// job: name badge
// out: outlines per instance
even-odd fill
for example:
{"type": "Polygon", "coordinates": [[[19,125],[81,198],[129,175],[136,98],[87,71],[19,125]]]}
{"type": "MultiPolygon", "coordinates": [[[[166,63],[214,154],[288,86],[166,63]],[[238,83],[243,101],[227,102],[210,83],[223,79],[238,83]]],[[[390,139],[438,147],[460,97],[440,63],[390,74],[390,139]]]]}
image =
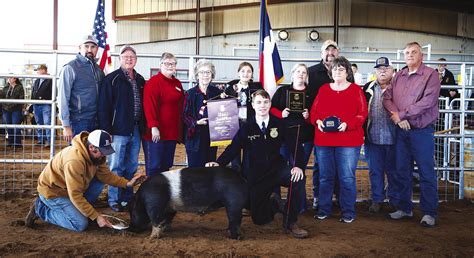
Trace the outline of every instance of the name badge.
{"type": "Polygon", "coordinates": [[[178,87],[174,87],[180,92],[183,91],[178,87]]]}
{"type": "Polygon", "coordinates": [[[249,135],[248,138],[251,142],[252,141],[260,137],[260,135],[249,135]]]}

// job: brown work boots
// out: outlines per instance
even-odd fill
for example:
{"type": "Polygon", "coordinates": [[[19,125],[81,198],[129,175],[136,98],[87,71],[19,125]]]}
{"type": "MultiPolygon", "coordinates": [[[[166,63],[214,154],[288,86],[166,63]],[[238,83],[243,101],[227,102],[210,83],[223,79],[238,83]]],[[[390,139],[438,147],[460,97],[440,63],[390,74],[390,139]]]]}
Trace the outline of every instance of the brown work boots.
{"type": "Polygon", "coordinates": [[[289,227],[285,229],[286,233],[296,238],[306,238],[308,235],[308,231],[305,230],[301,228],[295,223],[294,223],[289,226],[289,227]]]}
{"type": "Polygon", "coordinates": [[[33,228],[35,224],[35,222],[38,218],[35,211],[35,206],[37,199],[35,199],[31,205],[27,215],[25,219],[25,226],[31,228],[33,228]]]}

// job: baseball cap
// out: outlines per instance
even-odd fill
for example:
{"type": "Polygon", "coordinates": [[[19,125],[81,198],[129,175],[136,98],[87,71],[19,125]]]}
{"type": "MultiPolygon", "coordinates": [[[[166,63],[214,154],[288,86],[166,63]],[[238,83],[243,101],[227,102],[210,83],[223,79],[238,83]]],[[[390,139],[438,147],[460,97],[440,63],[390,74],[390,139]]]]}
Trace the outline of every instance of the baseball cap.
{"type": "Polygon", "coordinates": [[[111,145],[112,141],[112,138],[110,134],[103,130],[95,130],[89,134],[88,139],[89,143],[98,148],[103,155],[109,155],[115,153],[114,149],[111,145]]]}
{"type": "Polygon", "coordinates": [[[321,47],[321,51],[322,51],[326,50],[329,46],[333,46],[334,48],[339,49],[338,46],[336,42],[332,40],[326,40],[321,47]]]}
{"type": "Polygon", "coordinates": [[[120,54],[123,54],[125,51],[130,50],[136,55],[136,50],[130,45],[126,45],[122,46],[120,50],[120,54]]]}
{"type": "Polygon", "coordinates": [[[82,44],[91,43],[95,43],[93,44],[98,45],[98,41],[96,37],[93,35],[85,35],[82,40],[81,43],[82,44]]]}
{"type": "Polygon", "coordinates": [[[392,66],[392,64],[389,58],[385,57],[378,57],[380,58],[376,59],[374,68],[377,68],[381,66],[386,66],[384,67],[392,66]]]}

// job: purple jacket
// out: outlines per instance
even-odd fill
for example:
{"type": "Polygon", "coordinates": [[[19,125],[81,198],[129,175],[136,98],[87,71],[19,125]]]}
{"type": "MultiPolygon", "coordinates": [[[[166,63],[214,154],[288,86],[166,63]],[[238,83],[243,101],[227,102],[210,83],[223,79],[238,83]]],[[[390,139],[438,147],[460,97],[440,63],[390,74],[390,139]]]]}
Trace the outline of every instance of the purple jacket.
{"type": "Polygon", "coordinates": [[[399,112],[399,116],[401,120],[407,120],[413,128],[423,128],[435,122],[438,118],[439,111],[438,106],[438,100],[440,89],[440,83],[438,73],[433,69],[422,64],[415,73],[408,75],[408,68],[403,69],[395,75],[390,85],[385,92],[383,98],[383,106],[389,111],[399,112]]]}

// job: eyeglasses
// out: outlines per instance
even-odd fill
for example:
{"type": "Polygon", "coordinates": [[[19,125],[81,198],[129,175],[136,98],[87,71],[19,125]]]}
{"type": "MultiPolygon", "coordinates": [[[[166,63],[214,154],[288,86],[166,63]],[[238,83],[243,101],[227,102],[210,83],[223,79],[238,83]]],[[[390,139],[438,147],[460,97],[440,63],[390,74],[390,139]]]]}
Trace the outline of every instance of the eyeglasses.
{"type": "Polygon", "coordinates": [[[175,62],[162,62],[163,65],[167,67],[174,67],[178,64],[175,62]]]}
{"type": "Polygon", "coordinates": [[[332,71],[335,72],[337,71],[338,72],[342,72],[346,71],[346,69],[342,67],[336,68],[338,67],[336,67],[332,68],[332,71]]]}
{"type": "Polygon", "coordinates": [[[135,56],[121,56],[122,59],[129,60],[134,60],[138,58],[135,56]]]}
{"type": "Polygon", "coordinates": [[[391,67],[380,67],[376,68],[376,71],[379,72],[384,72],[393,70],[393,68],[391,67]]]}
{"type": "Polygon", "coordinates": [[[212,74],[212,72],[210,71],[199,71],[198,73],[202,75],[207,75],[207,76],[212,74]]]}

